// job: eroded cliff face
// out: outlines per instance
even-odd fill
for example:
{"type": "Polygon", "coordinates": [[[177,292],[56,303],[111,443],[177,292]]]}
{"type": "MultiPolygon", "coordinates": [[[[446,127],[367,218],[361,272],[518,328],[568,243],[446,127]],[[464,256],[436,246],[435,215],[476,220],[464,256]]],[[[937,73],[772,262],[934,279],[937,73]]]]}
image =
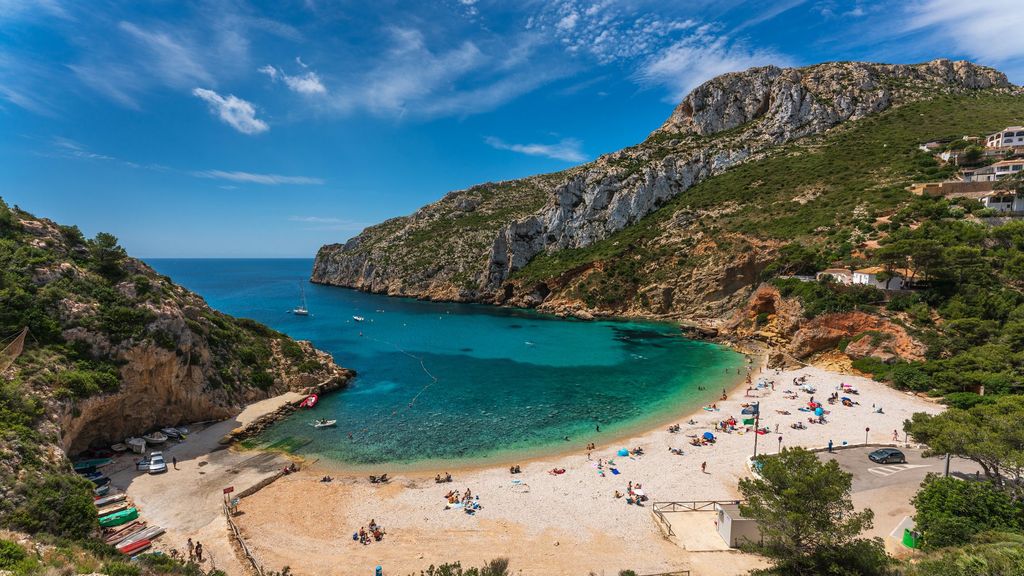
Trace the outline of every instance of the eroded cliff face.
{"type": "Polygon", "coordinates": [[[805,318],[803,307],[796,298],[784,298],[776,287],[762,283],[720,328],[720,335],[735,340],[756,340],[766,343],[773,354],[771,361],[772,365],[790,365],[793,360],[810,361],[818,354],[836,352],[841,343],[844,347],[843,353],[851,359],[870,357],[885,362],[900,360],[910,362],[924,360],[925,346],[909,334],[904,327],[886,317],[858,311],[823,314],[810,319],[805,318]]]}
{"type": "MultiPolygon", "coordinates": [[[[390,294],[439,299],[539,305],[553,295],[549,307],[596,308],[567,301],[566,295],[544,287],[508,285],[509,278],[538,255],[588,247],[632,225],[691,187],[789,142],[877,113],[898,104],[936,95],[1010,86],[1002,72],[969,63],[939,60],[917,65],[831,63],[795,69],[764,67],[718,77],[695,89],[645,142],[559,174],[487,185],[453,193],[407,218],[395,219],[367,230],[344,245],[326,245],[318,252],[312,281],[390,294]],[[480,188],[497,190],[499,194],[482,194],[480,188]]],[[[713,296],[709,305],[693,302],[700,313],[719,313],[737,302],[736,289],[752,287],[758,272],[772,256],[770,251],[741,262],[717,262],[691,283],[703,284],[713,296]]],[[[646,288],[658,302],[642,309],[646,316],[661,308],[675,314],[684,313],[677,299],[667,308],[664,303],[678,281],[646,288]]]]}
{"type": "MultiPolygon", "coordinates": [[[[90,447],[102,447],[161,427],[232,417],[249,403],[288,391],[330,391],[344,386],[355,374],[337,365],[329,354],[315,349],[309,342],[298,342],[253,321],[236,319],[211,309],[201,297],[177,285],[113,245],[101,248],[82,239],[78,230],[20,212],[3,228],[4,240],[16,249],[2,252],[6,261],[5,298],[24,293],[31,308],[19,319],[5,314],[4,320],[31,327],[24,352],[4,375],[44,408],[37,426],[48,445],[21,447],[0,439],[0,455],[4,455],[0,479],[22,468],[20,463],[41,447],[46,454],[73,454],[90,447]]],[[[4,204],[0,213],[11,214],[4,204]]]]}

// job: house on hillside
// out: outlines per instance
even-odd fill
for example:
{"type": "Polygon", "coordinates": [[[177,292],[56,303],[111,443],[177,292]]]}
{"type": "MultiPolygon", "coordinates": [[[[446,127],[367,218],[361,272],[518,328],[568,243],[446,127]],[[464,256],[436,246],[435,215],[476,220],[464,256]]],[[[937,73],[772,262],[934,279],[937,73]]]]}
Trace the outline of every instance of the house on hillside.
{"type": "Polygon", "coordinates": [[[996,133],[989,135],[986,139],[985,144],[987,148],[997,148],[1017,146],[1024,146],[1024,127],[1020,126],[1010,126],[996,133]]]}
{"type": "Polygon", "coordinates": [[[1002,212],[1024,212],[1024,197],[1020,196],[1009,190],[995,190],[984,194],[978,199],[986,208],[990,208],[1002,212]]]}
{"type": "Polygon", "coordinates": [[[993,182],[997,180],[996,172],[994,166],[986,166],[981,168],[971,169],[966,169],[962,171],[962,178],[964,182],[993,182]]]}
{"type": "Polygon", "coordinates": [[[829,278],[833,281],[840,284],[849,285],[853,283],[853,274],[851,270],[843,268],[828,268],[817,273],[816,278],[819,282],[829,278]]]}
{"type": "Polygon", "coordinates": [[[879,279],[879,275],[883,275],[887,272],[885,268],[880,266],[861,268],[852,272],[852,284],[857,285],[864,285],[884,290],[901,290],[907,287],[909,283],[908,278],[913,277],[909,271],[902,269],[898,269],[893,271],[890,277],[885,280],[879,279]]]}
{"type": "Polygon", "coordinates": [[[1016,159],[1014,160],[1006,160],[994,163],[990,166],[994,168],[996,180],[1004,177],[1019,173],[1024,169],[1024,159],[1016,159]]]}

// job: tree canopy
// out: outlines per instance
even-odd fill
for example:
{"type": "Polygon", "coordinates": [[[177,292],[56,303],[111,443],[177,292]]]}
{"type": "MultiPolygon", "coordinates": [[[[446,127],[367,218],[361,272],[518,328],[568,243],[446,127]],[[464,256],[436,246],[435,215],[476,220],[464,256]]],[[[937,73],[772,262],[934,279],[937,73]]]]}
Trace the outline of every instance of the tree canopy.
{"type": "Polygon", "coordinates": [[[928,446],[924,456],[948,454],[972,460],[981,467],[986,477],[997,488],[1004,491],[1015,500],[1020,500],[1024,495],[1024,450],[1024,396],[1006,395],[989,402],[979,403],[967,409],[951,408],[937,416],[917,412],[903,427],[915,440],[928,446]]]}
{"type": "Polygon", "coordinates": [[[923,534],[925,547],[931,549],[966,544],[977,534],[989,530],[1012,530],[1020,528],[1023,509],[1005,493],[986,481],[966,481],[953,477],[945,477],[929,474],[912,501],[916,511],[914,518],[917,530],[923,534]]]}
{"type": "Polygon", "coordinates": [[[740,505],[740,512],[746,517],[758,520],[764,542],[750,547],[774,560],[775,565],[767,574],[885,574],[890,561],[880,540],[857,539],[860,533],[872,526],[873,512],[869,509],[855,511],[851,498],[852,475],[841,470],[836,461],[823,462],[813,453],[801,448],[783,450],[780,454],[760,457],[760,477],[740,479],[739,488],[746,502],[740,505]]]}

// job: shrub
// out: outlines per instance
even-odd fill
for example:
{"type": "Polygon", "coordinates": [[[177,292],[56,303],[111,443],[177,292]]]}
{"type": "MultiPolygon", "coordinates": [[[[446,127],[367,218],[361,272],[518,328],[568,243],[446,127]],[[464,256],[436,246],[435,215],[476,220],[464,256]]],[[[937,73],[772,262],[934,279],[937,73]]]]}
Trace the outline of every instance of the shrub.
{"type": "Polygon", "coordinates": [[[124,562],[115,561],[105,564],[102,571],[106,576],[140,576],[142,572],[140,568],[134,565],[124,562]]]}
{"type": "Polygon", "coordinates": [[[274,379],[272,375],[265,371],[258,370],[253,373],[251,380],[254,386],[262,390],[267,390],[272,387],[274,383],[274,379]]]}
{"type": "Polygon", "coordinates": [[[17,544],[11,541],[0,539],[0,569],[10,569],[27,558],[26,552],[17,544]]]}
{"type": "Polygon", "coordinates": [[[976,534],[989,530],[1013,530],[1020,527],[1024,510],[1007,494],[986,481],[965,481],[952,477],[941,477],[929,473],[913,500],[916,511],[914,519],[918,530],[923,534],[924,545],[931,549],[965,544],[976,534]]]}
{"type": "Polygon", "coordinates": [[[304,358],[305,354],[299,344],[293,340],[289,339],[280,339],[280,345],[282,354],[287,358],[291,360],[300,360],[304,358]]]}
{"type": "Polygon", "coordinates": [[[32,478],[19,487],[19,493],[25,499],[14,511],[8,520],[11,525],[31,533],[47,533],[55,536],[76,539],[82,539],[90,535],[98,526],[95,507],[93,503],[92,483],[77,475],[52,473],[32,478]]]}

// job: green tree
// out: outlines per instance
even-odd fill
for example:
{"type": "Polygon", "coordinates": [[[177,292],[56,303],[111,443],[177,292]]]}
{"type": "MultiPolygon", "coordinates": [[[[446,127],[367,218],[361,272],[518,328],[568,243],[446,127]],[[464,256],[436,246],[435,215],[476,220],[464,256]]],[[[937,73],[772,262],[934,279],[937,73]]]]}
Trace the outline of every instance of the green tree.
{"type": "Polygon", "coordinates": [[[963,153],[959,155],[958,160],[959,164],[971,166],[979,163],[982,157],[984,150],[980,147],[976,145],[972,145],[964,149],[963,153]]]}
{"type": "Polygon", "coordinates": [[[880,540],[857,539],[858,534],[872,526],[873,512],[869,509],[855,512],[851,498],[852,475],[843,471],[834,460],[823,462],[813,453],[801,448],[783,450],[781,454],[760,457],[760,477],[740,479],[739,488],[746,502],[739,507],[742,514],[758,521],[764,542],[750,547],[774,560],[774,565],[766,574],[808,575],[817,574],[887,574],[890,561],[880,540]]]}
{"type": "Polygon", "coordinates": [[[1015,500],[1020,500],[1024,495],[1024,426],[1020,426],[1024,418],[1024,396],[999,396],[992,402],[979,403],[967,409],[951,408],[937,416],[918,412],[904,424],[904,428],[915,440],[928,446],[924,456],[948,454],[972,460],[981,467],[985,476],[997,488],[1004,491],[1015,500]]]}
{"type": "Polygon", "coordinates": [[[948,548],[933,552],[922,558],[907,562],[902,573],[905,576],[1006,576],[1024,574],[1024,536],[1019,534],[997,533],[986,533],[976,538],[974,543],[961,548],[948,548]]]}
{"type": "Polygon", "coordinates": [[[916,511],[914,518],[916,527],[924,536],[924,545],[931,549],[966,544],[977,534],[989,530],[1012,530],[1020,528],[1024,510],[1005,493],[986,481],[976,482],[928,474],[912,502],[916,511]]]}
{"type": "Polygon", "coordinates": [[[127,256],[126,250],[119,245],[116,236],[101,231],[90,243],[90,250],[96,271],[111,280],[119,279],[123,274],[121,264],[127,256]]]}
{"type": "Polygon", "coordinates": [[[96,512],[92,495],[92,483],[77,475],[65,474],[47,474],[40,478],[34,478],[17,487],[24,500],[9,517],[8,522],[14,527],[32,533],[45,532],[55,536],[76,539],[83,539],[93,533],[98,526],[96,512]]]}

